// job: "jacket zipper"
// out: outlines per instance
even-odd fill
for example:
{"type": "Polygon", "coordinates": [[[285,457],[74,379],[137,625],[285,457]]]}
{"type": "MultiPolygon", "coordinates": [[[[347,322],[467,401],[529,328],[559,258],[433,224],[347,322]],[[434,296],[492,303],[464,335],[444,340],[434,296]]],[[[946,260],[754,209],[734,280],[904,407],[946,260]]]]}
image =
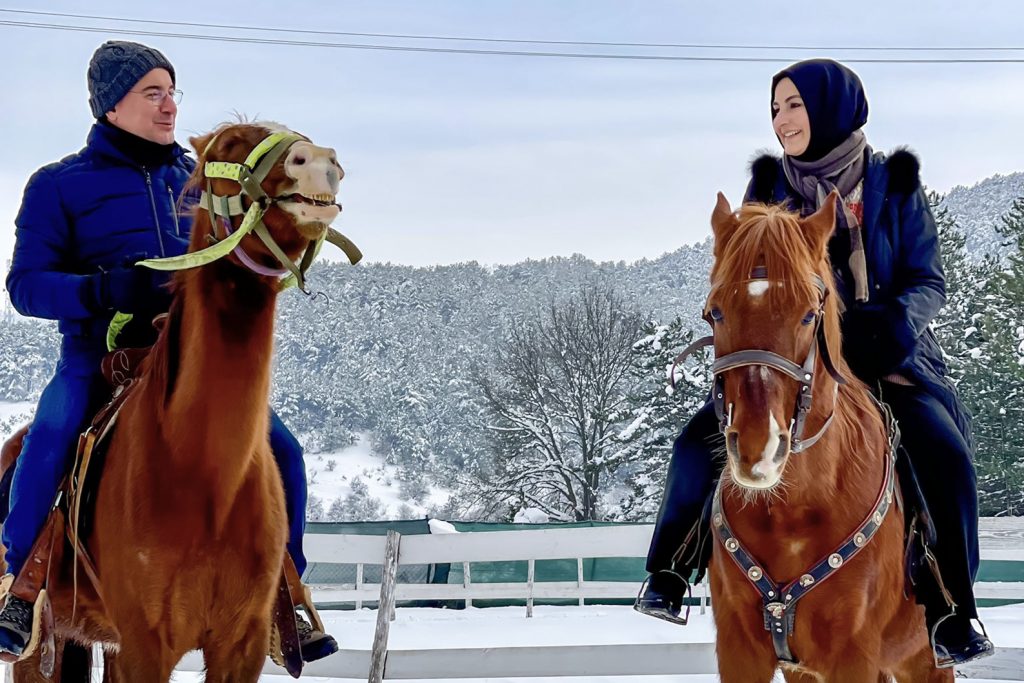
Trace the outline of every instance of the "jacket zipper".
{"type": "Polygon", "coordinates": [[[168,185],[167,189],[171,207],[171,211],[174,223],[176,236],[181,237],[179,226],[179,221],[176,204],[174,198],[173,189],[168,185]]]}
{"type": "Polygon", "coordinates": [[[165,258],[166,254],[160,230],[160,226],[151,177],[147,169],[143,167],[143,171],[151,204],[160,251],[160,256],[165,258]]]}

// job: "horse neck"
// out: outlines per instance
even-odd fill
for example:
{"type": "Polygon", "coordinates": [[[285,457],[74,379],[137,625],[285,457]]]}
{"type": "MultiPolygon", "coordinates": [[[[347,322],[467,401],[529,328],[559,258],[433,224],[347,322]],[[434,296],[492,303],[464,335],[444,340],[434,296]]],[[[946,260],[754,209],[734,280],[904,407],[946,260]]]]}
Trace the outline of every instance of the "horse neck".
{"type": "Polygon", "coordinates": [[[188,273],[183,276],[178,370],[165,412],[164,423],[171,431],[167,438],[177,446],[175,450],[184,465],[191,468],[212,467],[221,471],[243,472],[246,468],[235,466],[238,459],[248,460],[259,443],[267,438],[276,288],[270,282],[223,260],[188,273]]]}

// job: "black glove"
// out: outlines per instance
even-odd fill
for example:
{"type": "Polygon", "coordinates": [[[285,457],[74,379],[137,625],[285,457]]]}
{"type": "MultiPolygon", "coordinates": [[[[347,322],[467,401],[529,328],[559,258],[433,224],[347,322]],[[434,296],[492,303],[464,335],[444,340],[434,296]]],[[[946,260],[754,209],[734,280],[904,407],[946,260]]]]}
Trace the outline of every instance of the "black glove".
{"type": "Polygon", "coordinates": [[[99,310],[136,314],[147,313],[156,314],[168,311],[172,297],[169,289],[170,273],[134,266],[126,266],[104,271],[92,276],[92,290],[94,301],[99,310]]]}
{"type": "Polygon", "coordinates": [[[912,344],[909,348],[893,331],[900,321],[896,320],[883,308],[871,308],[858,306],[844,312],[842,318],[843,346],[843,354],[850,367],[859,378],[870,384],[897,370],[913,349],[912,344]]]}

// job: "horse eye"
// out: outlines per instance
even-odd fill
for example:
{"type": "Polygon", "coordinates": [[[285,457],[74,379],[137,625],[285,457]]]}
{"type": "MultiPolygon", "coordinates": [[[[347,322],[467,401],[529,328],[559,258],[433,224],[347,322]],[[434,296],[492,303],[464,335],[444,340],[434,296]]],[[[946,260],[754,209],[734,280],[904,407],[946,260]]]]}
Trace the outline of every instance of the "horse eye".
{"type": "Polygon", "coordinates": [[[801,325],[809,325],[815,321],[816,317],[816,312],[812,310],[807,313],[801,321],[801,325]]]}
{"type": "Polygon", "coordinates": [[[710,317],[716,322],[721,322],[723,319],[723,315],[721,311],[718,307],[713,307],[709,312],[710,317]]]}

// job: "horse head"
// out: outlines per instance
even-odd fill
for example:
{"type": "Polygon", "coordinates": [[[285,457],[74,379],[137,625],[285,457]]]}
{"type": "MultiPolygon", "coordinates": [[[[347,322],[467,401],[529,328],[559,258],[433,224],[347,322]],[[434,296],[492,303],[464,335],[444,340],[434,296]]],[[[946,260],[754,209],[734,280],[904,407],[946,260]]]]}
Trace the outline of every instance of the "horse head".
{"type": "Polygon", "coordinates": [[[828,426],[831,416],[814,437],[804,438],[804,425],[814,408],[828,415],[828,406],[834,404],[837,381],[843,381],[830,363],[829,350],[839,351],[838,313],[835,296],[828,296],[834,287],[828,262],[827,245],[835,224],[836,203],[833,196],[815,214],[803,219],[781,207],[749,204],[734,212],[721,192],[712,217],[715,262],[711,273],[711,289],[703,314],[712,326],[716,359],[714,396],[725,437],[730,480],[747,490],[770,490],[780,484],[790,455],[812,445],[828,426]]]}
{"type": "Polygon", "coordinates": [[[235,232],[245,233],[232,255],[236,261],[261,275],[295,273],[295,261],[312,260],[312,252],[305,260],[303,256],[326,236],[329,224],[338,216],[341,207],[335,202],[339,184],[344,175],[334,149],[314,145],[308,138],[276,124],[256,122],[224,125],[210,133],[189,139],[200,160],[192,181],[203,191],[190,251],[197,252],[235,232]],[[203,230],[207,216],[212,224],[203,230]]]}

